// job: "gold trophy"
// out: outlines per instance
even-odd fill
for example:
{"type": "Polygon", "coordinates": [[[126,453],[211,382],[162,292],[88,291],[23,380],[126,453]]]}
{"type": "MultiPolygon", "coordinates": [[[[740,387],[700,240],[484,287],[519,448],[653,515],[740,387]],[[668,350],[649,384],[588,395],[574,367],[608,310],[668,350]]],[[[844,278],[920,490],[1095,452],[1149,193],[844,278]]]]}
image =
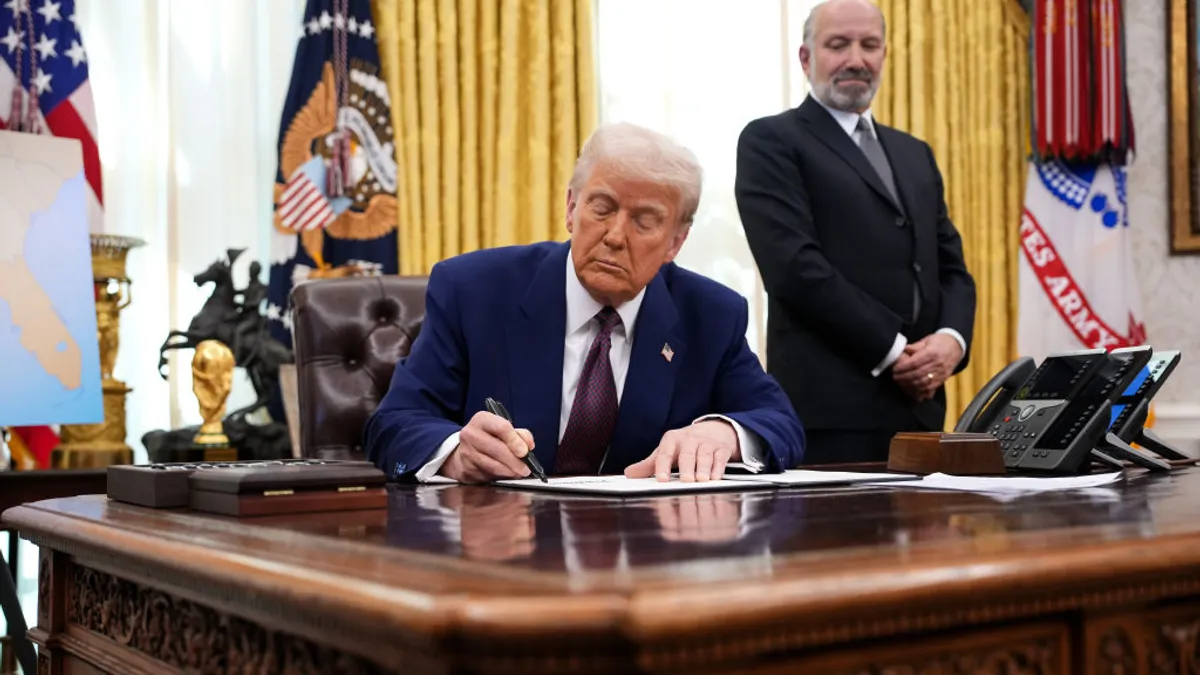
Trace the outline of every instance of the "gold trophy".
{"type": "Polygon", "coordinates": [[[192,363],[193,392],[197,398],[203,422],[193,440],[193,446],[204,451],[204,461],[233,461],[237,459],[236,450],[230,447],[228,438],[224,433],[222,421],[225,414],[226,401],[230,393],[235,365],[234,355],[227,345],[217,340],[209,339],[200,342],[195,348],[192,363]]]}
{"type": "Polygon", "coordinates": [[[144,244],[143,240],[121,236],[92,234],[91,238],[92,260],[103,397],[104,421],[96,424],[67,424],[60,427],[60,445],[52,452],[51,467],[56,468],[98,468],[113,464],[130,464],[133,459],[133,450],[126,442],[125,403],[127,394],[132,390],[123,382],[112,376],[119,348],[120,312],[131,303],[131,282],[126,273],[126,259],[129,251],[144,244]]]}

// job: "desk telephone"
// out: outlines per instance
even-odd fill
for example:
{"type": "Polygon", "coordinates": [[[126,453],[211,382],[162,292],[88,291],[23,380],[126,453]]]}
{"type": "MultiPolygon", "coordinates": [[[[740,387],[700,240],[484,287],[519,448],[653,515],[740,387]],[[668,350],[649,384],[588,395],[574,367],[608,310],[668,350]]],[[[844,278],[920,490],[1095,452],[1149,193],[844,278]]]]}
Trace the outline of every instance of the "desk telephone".
{"type": "Polygon", "coordinates": [[[1145,406],[1178,360],[1178,352],[1164,352],[1156,360],[1151,347],[1143,346],[1111,350],[1094,349],[1051,354],[1037,367],[1029,356],[1015,360],[994,376],[972,401],[956,424],[955,431],[991,434],[1000,440],[1006,467],[1011,469],[1073,474],[1085,469],[1092,459],[1119,466],[1124,459],[1153,470],[1170,470],[1170,463],[1129,447],[1128,443],[1141,440],[1145,406]]]}

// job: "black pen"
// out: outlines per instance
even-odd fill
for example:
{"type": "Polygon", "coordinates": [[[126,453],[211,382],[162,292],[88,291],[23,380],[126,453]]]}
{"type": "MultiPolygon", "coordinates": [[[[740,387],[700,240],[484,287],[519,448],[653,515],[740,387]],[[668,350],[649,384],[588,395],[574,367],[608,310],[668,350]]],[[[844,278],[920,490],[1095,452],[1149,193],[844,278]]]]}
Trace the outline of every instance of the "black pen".
{"type": "MultiPolygon", "coordinates": [[[[530,468],[532,475],[538,478],[545,483],[549,483],[543,468],[531,449],[521,460],[530,468]]],[[[485,405],[489,412],[502,418],[512,424],[513,420],[504,406],[498,401],[489,397],[485,399],[485,405]]]]}

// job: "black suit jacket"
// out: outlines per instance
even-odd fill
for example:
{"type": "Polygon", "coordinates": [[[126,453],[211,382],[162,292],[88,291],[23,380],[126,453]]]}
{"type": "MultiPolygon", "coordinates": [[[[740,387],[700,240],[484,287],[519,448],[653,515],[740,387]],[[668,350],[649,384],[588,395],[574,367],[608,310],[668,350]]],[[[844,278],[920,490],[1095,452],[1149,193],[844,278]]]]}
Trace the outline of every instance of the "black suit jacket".
{"type": "MultiPolygon", "coordinates": [[[[912,343],[942,328],[955,328],[970,347],[975,310],[975,285],[964,263],[960,236],[947,215],[942,179],[930,146],[908,134],[876,123],[877,135],[891,165],[901,203],[897,205],[859,147],[824,107],[810,97],[800,107],[748,123],[739,138],[735,191],[742,224],[768,294],[767,369],[780,381],[805,426],[814,429],[885,429],[895,431],[911,428],[942,429],[945,413],[945,392],[940,388],[934,399],[917,404],[894,383],[890,369],[873,378],[870,372],[884,359],[900,332],[912,343]],[[913,281],[921,295],[920,313],[913,317],[913,281]]],[[[966,354],[956,368],[960,371],[968,362],[966,354]]]]}

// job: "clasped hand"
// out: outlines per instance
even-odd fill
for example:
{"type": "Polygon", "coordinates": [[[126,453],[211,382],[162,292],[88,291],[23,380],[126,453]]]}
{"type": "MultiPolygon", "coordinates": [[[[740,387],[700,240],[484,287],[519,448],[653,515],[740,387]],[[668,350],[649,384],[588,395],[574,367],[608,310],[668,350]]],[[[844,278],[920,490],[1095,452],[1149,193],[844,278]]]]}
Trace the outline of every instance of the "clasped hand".
{"type": "Polygon", "coordinates": [[[944,333],[935,333],[907,346],[893,366],[893,378],[902,389],[917,401],[923,401],[932,397],[937,390],[951,375],[955,367],[962,358],[962,349],[957,340],[944,333]]]}
{"type": "MultiPolygon", "coordinates": [[[[631,478],[655,477],[661,481],[670,480],[672,471],[677,468],[681,482],[716,480],[722,478],[728,461],[741,461],[737,435],[732,425],[722,420],[705,420],[680,429],[668,431],[650,456],[626,468],[625,476],[631,478]]],[[[438,473],[462,483],[481,483],[499,479],[528,477],[531,472],[521,459],[535,448],[533,436],[527,429],[515,428],[505,419],[481,410],[474,415],[460,433],[459,444],[442,466],[438,473]]]]}

